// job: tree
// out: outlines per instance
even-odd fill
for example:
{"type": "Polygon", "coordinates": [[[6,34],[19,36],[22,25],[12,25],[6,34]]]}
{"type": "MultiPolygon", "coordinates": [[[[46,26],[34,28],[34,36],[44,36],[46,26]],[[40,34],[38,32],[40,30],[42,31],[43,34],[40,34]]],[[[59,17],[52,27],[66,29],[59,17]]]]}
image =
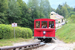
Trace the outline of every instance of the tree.
{"type": "Polygon", "coordinates": [[[0,0],[0,23],[5,23],[6,18],[7,20],[6,15],[6,11],[8,8],[8,1],[6,0],[0,0]]]}
{"type": "Polygon", "coordinates": [[[71,23],[75,23],[75,14],[73,15],[71,15],[70,20],[71,23]]]}
{"type": "Polygon", "coordinates": [[[68,12],[69,7],[66,2],[64,5],[60,5],[60,3],[58,7],[56,10],[57,13],[65,17],[66,18],[70,17],[69,16],[69,10],[68,12]]]}
{"type": "Polygon", "coordinates": [[[31,15],[32,19],[36,19],[41,17],[40,16],[39,11],[40,13],[39,8],[38,4],[39,6],[39,1],[37,0],[29,0],[28,5],[28,6],[31,10],[31,15]]]}
{"type": "Polygon", "coordinates": [[[72,15],[75,15],[75,12],[73,11],[71,11],[70,13],[70,17],[72,15]]]}
{"type": "Polygon", "coordinates": [[[51,13],[53,11],[57,11],[55,9],[51,7],[50,10],[51,8],[51,13]]]}
{"type": "Polygon", "coordinates": [[[38,18],[49,18],[51,10],[51,8],[50,4],[48,0],[29,0],[28,5],[32,12],[32,19],[33,17],[37,19],[38,18]]]}
{"type": "Polygon", "coordinates": [[[21,10],[20,12],[19,6],[15,0],[9,0],[8,3],[8,8],[7,13],[7,17],[9,24],[14,23],[12,22],[17,22],[18,24],[22,22],[20,22],[21,15],[20,17],[21,13],[21,10]]]}
{"type": "Polygon", "coordinates": [[[60,14],[61,16],[62,14],[62,8],[63,6],[59,4],[57,10],[56,8],[56,13],[60,14]]]}
{"type": "Polygon", "coordinates": [[[50,5],[49,0],[43,0],[42,2],[43,12],[45,16],[45,18],[49,18],[51,10],[51,6],[50,5]]]}
{"type": "Polygon", "coordinates": [[[62,10],[62,15],[66,18],[68,18],[69,13],[68,12],[67,8],[63,6],[61,12],[62,10]]]}
{"type": "Polygon", "coordinates": [[[74,7],[74,11],[75,13],[75,9],[74,7]]]}
{"type": "Polygon", "coordinates": [[[31,15],[31,9],[28,8],[26,4],[26,3],[21,0],[17,0],[17,2],[19,6],[21,13],[21,19],[19,20],[23,23],[20,23],[20,26],[26,27],[30,27],[31,28],[30,26],[34,27],[33,26],[32,22],[35,20],[32,20],[31,15]]]}

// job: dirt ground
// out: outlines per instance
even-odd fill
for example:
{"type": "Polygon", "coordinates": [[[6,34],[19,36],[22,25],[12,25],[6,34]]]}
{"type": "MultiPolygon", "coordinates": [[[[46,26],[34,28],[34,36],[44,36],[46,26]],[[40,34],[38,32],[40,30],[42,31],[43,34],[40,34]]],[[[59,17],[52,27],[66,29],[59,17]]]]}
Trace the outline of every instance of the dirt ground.
{"type": "Polygon", "coordinates": [[[38,49],[32,49],[35,50],[73,50],[75,47],[75,43],[69,43],[71,44],[63,43],[65,42],[58,40],[60,39],[54,40],[54,38],[51,42],[47,43],[46,44],[45,46],[37,48],[38,49]]]}
{"type": "MultiPolygon", "coordinates": [[[[75,43],[71,43],[69,44],[65,43],[62,41],[58,39],[56,40],[52,39],[52,41],[45,44],[47,45],[40,47],[36,49],[32,49],[35,50],[73,50],[75,47],[75,43]]],[[[13,43],[13,47],[14,46],[27,45],[28,44],[39,43],[41,41],[37,39],[31,39],[31,40],[24,42],[17,43],[13,43]]],[[[6,46],[4,47],[8,47],[10,46],[6,46]]]]}
{"type": "MultiPolygon", "coordinates": [[[[69,44],[65,43],[62,41],[58,39],[57,40],[53,39],[52,40],[52,41],[45,44],[47,45],[40,47],[36,49],[32,49],[35,50],[73,50],[75,47],[75,43],[71,43],[69,44]]],[[[35,39],[32,39],[27,42],[14,43],[13,46],[23,45],[36,43],[40,42],[41,41],[37,39],[33,40],[35,39]]]]}

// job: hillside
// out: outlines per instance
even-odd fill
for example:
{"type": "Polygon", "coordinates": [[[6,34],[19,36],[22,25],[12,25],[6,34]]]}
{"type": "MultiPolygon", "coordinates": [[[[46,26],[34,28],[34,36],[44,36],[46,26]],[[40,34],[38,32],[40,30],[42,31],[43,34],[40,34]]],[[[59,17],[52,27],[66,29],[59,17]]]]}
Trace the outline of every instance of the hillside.
{"type": "Polygon", "coordinates": [[[75,42],[75,24],[67,24],[63,26],[61,27],[63,28],[61,28],[56,31],[56,35],[59,39],[65,41],[63,42],[70,43],[75,42]]]}

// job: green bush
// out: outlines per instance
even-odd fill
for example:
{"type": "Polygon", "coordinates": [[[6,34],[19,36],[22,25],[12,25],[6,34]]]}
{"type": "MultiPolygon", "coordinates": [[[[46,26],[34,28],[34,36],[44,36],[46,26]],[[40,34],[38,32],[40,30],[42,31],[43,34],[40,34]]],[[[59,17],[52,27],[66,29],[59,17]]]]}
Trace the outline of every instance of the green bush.
{"type": "MultiPolygon", "coordinates": [[[[14,38],[14,27],[13,27],[10,25],[0,24],[0,39],[7,39],[14,38]]],[[[15,27],[15,34],[16,38],[22,37],[23,38],[31,38],[32,36],[32,30],[29,28],[19,27],[15,27]]]]}

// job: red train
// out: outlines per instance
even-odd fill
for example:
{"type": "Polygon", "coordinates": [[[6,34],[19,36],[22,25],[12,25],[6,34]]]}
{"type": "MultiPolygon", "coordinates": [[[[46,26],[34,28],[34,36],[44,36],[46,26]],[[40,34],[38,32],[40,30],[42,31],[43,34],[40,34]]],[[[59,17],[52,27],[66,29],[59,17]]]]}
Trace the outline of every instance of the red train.
{"type": "Polygon", "coordinates": [[[51,41],[53,37],[55,40],[55,20],[51,19],[43,18],[41,19],[35,19],[34,22],[34,38],[36,38],[42,41],[51,41]]]}

